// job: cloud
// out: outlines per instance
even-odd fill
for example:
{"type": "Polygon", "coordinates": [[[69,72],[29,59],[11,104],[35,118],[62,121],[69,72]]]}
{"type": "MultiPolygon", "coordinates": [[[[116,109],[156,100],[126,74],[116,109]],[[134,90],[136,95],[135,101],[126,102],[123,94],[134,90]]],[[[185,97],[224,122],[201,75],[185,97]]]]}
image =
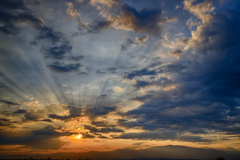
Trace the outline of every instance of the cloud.
{"type": "Polygon", "coordinates": [[[92,133],[100,131],[95,127],[93,127],[89,125],[84,125],[84,128],[88,130],[92,133]]]}
{"type": "MultiPolygon", "coordinates": [[[[185,54],[180,56],[178,60],[162,65],[159,72],[169,77],[149,81],[143,80],[138,80],[132,85],[138,88],[153,85],[157,87],[165,86],[177,86],[170,90],[159,90],[152,92],[148,92],[144,95],[137,97],[133,99],[143,102],[141,106],[124,114],[127,119],[133,119],[136,121],[119,120],[119,125],[130,128],[137,127],[141,127],[145,130],[152,131],[148,133],[135,134],[135,133],[123,135],[127,138],[131,138],[151,137],[151,132],[156,132],[156,137],[158,135],[170,137],[169,133],[163,132],[157,132],[161,130],[173,130],[173,135],[178,132],[181,136],[177,140],[186,141],[212,141],[210,135],[214,133],[220,133],[225,136],[237,136],[240,127],[236,125],[240,122],[238,117],[240,113],[239,107],[240,103],[236,98],[240,96],[239,82],[240,78],[239,74],[240,72],[238,58],[239,60],[239,29],[240,23],[239,21],[240,13],[232,10],[228,10],[213,14],[210,22],[198,26],[197,30],[192,32],[192,38],[187,38],[186,42],[189,48],[184,51],[185,54]],[[184,135],[185,132],[189,132],[191,135],[184,135]]],[[[125,76],[131,78],[137,75],[145,75],[141,73],[133,72],[125,76]]]]}
{"type": "Polygon", "coordinates": [[[141,37],[139,38],[140,37],[136,37],[135,42],[139,44],[139,45],[143,45],[143,43],[147,41],[149,38],[149,37],[150,36],[146,35],[141,37]]]}
{"type": "Polygon", "coordinates": [[[107,97],[107,95],[105,94],[103,94],[98,97],[103,98],[107,97]]]}
{"type": "Polygon", "coordinates": [[[126,74],[124,77],[125,78],[129,79],[133,79],[135,77],[140,76],[144,76],[148,75],[146,76],[152,75],[156,75],[157,74],[156,70],[149,70],[146,68],[142,68],[144,69],[133,71],[131,72],[126,74]]]}
{"type": "Polygon", "coordinates": [[[32,23],[34,27],[41,25],[43,23],[41,19],[38,18],[34,15],[32,13],[28,8],[26,8],[23,2],[24,1],[18,0],[20,1],[6,0],[2,0],[0,3],[0,23],[1,21],[0,32],[1,32],[5,34],[10,34],[14,35],[20,33],[20,29],[13,24],[16,22],[21,23],[26,22],[30,22],[32,23]]]}
{"type": "Polygon", "coordinates": [[[81,3],[85,0],[76,0],[77,2],[81,3]]]}
{"type": "Polygon", "coordinates": [[[131,30],[137,33],[146,33],[157,36],[161,33],[161,24],[164,22],[169,21],[171,21],[169,20],[174,18],[164,19],[161,18],[162,12],[160,9],[152,9],[150,10],[145,8],[140,11],[138,11],[134,8],[130,6],[127,4],[123,4],[122,6],[121,4],[120,14],[112,18],[114,21],[113,26],[117,29],[131,30]]]}
{"type": "Polygon", "coordinates": [[[127,133],[123,134],[118,137],[114,137],[116,138],[127,139],[132,139],[149,140],[176,140],[192,142],[210,142],[210,140],[206,139],[201,138],[203,137],[195,136],[188,136],[180,135],[175,131],[167,130],[169,131],[149,131],[138,133],[127,133]]]}
{"type": "Polygon", "coordinates": [[[186,0],[182,3],[184,3],[184,9],[187,10],[192,13],[196,16],[201,20],[202,20],[203,23],[207,23],[211,21],[212,17],[210,14],[210,13],[214,11],[215,7],[212,7],[212,3],[213,4],[211,0],[207,0],[202,3],[199,3],[195,5],[192,4],[197,0],[186,0]]]}
{"type": "Polygon", "coordinates": [[[127,49],[122,43],[121,47],[121,51],[127,51],[127,49]]]}
{"type": "Polygon", "coordinates": [[[24,115],[22,119],[22,121],[23,123],[33,121],[38,121],[39,119],[44,117],[45,115],[45,111],[41,109],[37,110],[32,109],[28,111],[24,114],[24,115]]]}
{"type": "Polygon", "coordinates": [[[69,3],[66,3],[68,7],[66,11],[66,12],[69,16],[69,19],[78,18],[79,18],[80,14],[77,12],[78,11],[73,9],[74,7],[74,6],[71,2],[67,2],[69,3]]]}
{"type": "Polygon", "coordinates": [[[64,142],[61,141],[57,139],[58,137],[65,136],[70,136],[77,133],[74,133],[66,131],[62,131],[60,132],[55,130],[58,129],[50,125],[48,125],[41,129],[35,130],[26,135],[14,135],[6,133],[5,134],[1,133],[0,135],[1,145],[27,145],[25,146],[30,147],[33,149],[41,149],[45,150],[52,149],[58,149],[64,145],[64,142]]]}
{"type": "Polygon", "coordinates": [[[46,26],[38,26],[37,29],[39,30],[39,34],[36,38],[37,40],[46,39],[52,41],[52,43],[54,43],[59,42],[62,38],[63,40],[63,34],[60,32],[54,31],[54,29],[52,28],[50,28],[46,26]]]}
{"type": "Polygon", "coordinates": [[[97,127],[114,127],[117,125],[111,125],[106,122],[102,121],[96,121],[92,120],[91,123],[93,125],[97,127]]]}
{"type": "Polygon", "coordinates": [[[119,4],[118,0],[90,0],[90,3],[95,6],[98,5],[103,5],[109,7],[113,7],[114,5],[118,5],[119,4]]]}
{"type": "Polygon", "coordinates": [[[93,33],[97,33],[101,30],[108,28],[110,25],[111,27],[112,21],[104,20],[100,21],[94,20],[92,24],[88,26],[88,32],[93,33]]]}
{"type": "Polygon", "coordinates": [[[12,124],[11,120],[6,118],[0,118],[0,126],[11,126],[12,124]]]}
{"type": "Polygon", "coordinates": [[[85,110],[85,115],[87,116],[92,120],[98,117],[100,117],[106,115],[111,112],[116,110],[116,106],[110,107],[103,106],[99,106],[97,107],[87,108],[86,112],[85,110]]]}
{"type": "Polygon", "coordinates": [[[19,105],[21,104],[10,101],[4,100],[0,100],[0,104],[1,103],[11,106],[9,105],[19,105]]]}
{"type": "Polygon", "coordinates": [[[37,42],[35,41],[31,41],[30,44],[31,45],[37,46],[37,42]]]}
{"type": "Polygon", "coordinates": [[[12,113],[15,114],[23,114],[27,112],[27,110],[19,109],[21,110],[18,110],[12,113]]]}
{"type": "Polygon", "coordinates": [[[104,72],[97,70],[96,73],[99,74],[106,74],[106,72],[104,72]]]}
{"type": "Polygon", "coordinates": [[[50,119],[43,119],[39,121],[48,122],[54,122],[50,119]]]}
{"type": "Polygon", "coordinates": [[[107,70],[111,72],[114,72],[118,69],[116,68],[112,67],[114,68],[108,68],[107,70]]]}
{"type": "Polygon", "coordinates": [[[47,47],[43,47],[41,51],[42,52],[44,53],[45,57],[46,58],[50,58],[54,60],[61,60],[65,58],[65,54],[71,51],[72,50],[72,46],[70,46],[68,41],[65,42],[59,45],[55,46],[47,47]]]}
{"type": "Polygon", "coordinates": [[[69,64],[65,64],[58,62],[54,62],[53,64],[49,65],[47,65],[47,69],[48,68],[52,71],[62,73],[70,72],[74,72],[78,71],[81,65],[79,64],[81,63],[69,64]]]}
{"type": "Polygon", "coordinates": [[[160,77],[159,79],[150,81],[137,80],[135,84],[134,83],[134,87],[139,88],[137,89],[142,88],[143,88],[147,86],[151,86],[162,87],[162,88],[170,86],[172,84],[173,84],[172,80],[167,78],[168,77],[160,77]]]}
{"type": "Polygon", "coordinates": [[[240,34],[238,28],[240,25],[239,16],[240,16],[239,12],[231,10],[226,10],[228,11],[223,11],[219,13],[213,14],[211,22],[210,21],[208,25],[201,25],[197,27],[196,31],[192,31],[192,38],[188,39],[187,44],[185,48],[186,50],[192,48],[194,49],[194,52],[201,53],[205,53],[208,51],[218,51],[220,52],[225,49],[228,48],[238,45],[240,41],[238,37],[240,34]]]}
{"type": "Polygon", "coordinates": [[[151,68],[158,67],[163,63],[159,61],[156,62],[154,62],[148,65],[147,68],[151,68]]]}
{"type": "Polygon", "coordinates": [[[62,113],[67,110],[69,110],[69,107],[64,105],[55,104],[51,104],[44,107],[45,108],[34,110],[36,109],[24,110],[18,110],[13,113],[13,114],[17,114],[24,113],[23,117],[22,118],[22,123],[25,123],[35,121],[35,122],[40,121],[50,121],[47,119],[50,114],[55,114],[62,113]]]}
{"type": "Polygon", "coordinates": [[[56,119],[64,121],[68,121],[73,119],[74,118],[80,118],[82,111],[82,110],[83,109],[72,106],[66,106],[66,107],[69,111],[68,115],[63,115],[65,116],[55,114],[51,114],[50,113],[49,118],[56,119]]]}
{"type": "Polygon", "coordinates": [[[174,8],[177,9],[182,7],[178,5],[174,8]]]}
{"type": "MultiPolygon", "coordinates": [[[[41,51],[44,55],[45,58],[49,58],[53,60],[63,60],[66,56],[66,54],[72,51],[72,47],[70,44],[69,40],[68,40],[65,38],[63,33],[55,31],[54,30],[53,28],[50,28],[46,26],[38,26],[37,28],[39,31],[39,33],[37,37],[36,36],[36,40],[44,40],[44,39],[52,42],[52,45],[48,43],[47,47],[43,45],[41,49],[41,51]]],[[[76,56],[75,58],[77,58],[76,56]]]]}
{"type": "Polygon", "coordinates": [[[124,91],[124,88],[118,87],[118,86],[113,89],[117,92],[120,92],[124,91]]]}
{"type": "Polygon", "coordinates": [[[117,132],[124,132],[124,130],[115,128],[101,128],[99,131],[99,132],[104,133],[117,132]]]}
{"type": "Polygon", "coordinates": [[[102,30],[109,28],[113,22],[110,20],[94,20],[92,23],[92,24],[83,23],[79,22],[79,24],[78,28],[80,31],[80,33],[76,33],[76,35],[83,35],[89,33],[97,34],[98,33],[102,30]]]}
{"type": "Polygon", "coordinates": [[[182,53],[183,52],[179,49],[177,49],[173,51],[168,52],[170,53],[170,54],[176,57],[179,57],[182,53]]]}
{"type": "Polygon", "coordinates": [[[82,137],[80,138],[87,139],[94,139],[95,137],[95,136],[88,133],[81,133],[82,137]]]}
{"type": "Polygon", "coordinates": [[[78,61],[84,58],[84,56],[80,55],[78,56],[70,56],[69,55],[68,60],[74,61],[78,61]]]}
{"type": "Polygon", "coordinates": [[[87,125],[84,125],[84,128],[88,130],[92,133],[103,133],[118,132],[124,132],[124,130],[119,129],[115,128],[111,128],[107,127],[103,128],[98,128],[87,125]]]}
{"type": "Polygon", "coordinates": [[[100,30],[105,29],[111,26],[117,29],[121,29],[134,31],[136,33],[147,33],[151,35],[158,36],[160,35],[161,31],[161,25],[166,22],[169,22],[176,21],[176,18],[174,17],[161,18],[163,12],[159,9],[147,9],[145,8],[140,11],[138,11],[133,7],[127,4],[121,4],[116,0],[91,0],[91,4],[97,7],[100,11],[100,15],[102,15],[107,20],[99,21],[94,21],[92,25],[89,25],[85,23],[79,23],[81,27],[80,28],[84,27],[88,29],[88,33],[98,33],[100,30]]]}

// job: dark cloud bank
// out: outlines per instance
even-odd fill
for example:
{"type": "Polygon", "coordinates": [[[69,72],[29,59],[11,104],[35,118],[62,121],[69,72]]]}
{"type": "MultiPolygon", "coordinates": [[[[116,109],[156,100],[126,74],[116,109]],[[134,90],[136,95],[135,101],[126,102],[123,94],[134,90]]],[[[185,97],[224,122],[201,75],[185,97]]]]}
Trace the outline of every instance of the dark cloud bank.
{"type": "MultiPolygon", "coordinates": [[[[138,126],[143,128],[148,131],[144,133],[130,133],[122,135],[118,138],[137,139],[176,139],[190,141],[206,142],[210,140],[195,136],[184,137],[184,133],[189,132],[193,134],[208,134],[210,130],[216,133],[218,132],[239,137],[240,129],[239,125],[240,121],[240,111],[239,107],[240,87],[239,83],[240,79],[240,65],[239,61],[240,57],[239,29],[240,25],[240,13],[229,9],[213,15],[212,21],[208,24],[203,25],[199,32],[198,39],[193,47],[196,53],[192,54],[185,53],[178,60],[167,65],[161,66],[159,71],[153,70],[146,68],[128,73],[124,78],[131,79],[143,76],[151,76],[160,73],[173,74],[173,78],[169,79],[165,77],[152,81],[137,80],[135,86],[137,88],[149,86],[166,86],[177,85],[176,89],[169,90],[160,92],[156,91],[150,92],[146,95],[134,98],[145,103],[138,108],[127,112],[125,116],[138,119],[134,123],[127,120],[119,120],[119,124],[130,128],[138,126]],[[182,137],[176,137],[176,134],[182,134],[182,137]]],[[[171,54],[179,56],[183,51],[174,50],[171,54]]]]}

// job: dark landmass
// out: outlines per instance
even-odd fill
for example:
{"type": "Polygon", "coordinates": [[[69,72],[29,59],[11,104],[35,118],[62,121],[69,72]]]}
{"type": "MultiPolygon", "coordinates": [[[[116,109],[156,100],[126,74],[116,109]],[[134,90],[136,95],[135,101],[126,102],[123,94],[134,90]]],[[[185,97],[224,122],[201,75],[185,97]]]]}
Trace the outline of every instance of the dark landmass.
{"type": "MultiPolygon", "coordinates": [[[[223,157],[227,160],[240,160],[240,152],[236,150],[229,151],[225,151],[213,149],[194,148],[182,146],[161,146],[157,147],[153,147],[145,149],[138,149],[140,150],[126,148],[124,149],[120,149],[112,151],[108,151],[102,152],[94,151],[79,153],[62,153],[64,152],[46,155],[0,155],[0,159],[20,159],[27,158],[31,157],[37,159],[44,159],[50,157],[53,159],[64,159],[68,158],[70,160],[79,160],[79,158],[82,160],[138,160],[215,160],[219,157],[223,157]]],[[[223,159],[218,159],[221,160],[223,159]]]]}

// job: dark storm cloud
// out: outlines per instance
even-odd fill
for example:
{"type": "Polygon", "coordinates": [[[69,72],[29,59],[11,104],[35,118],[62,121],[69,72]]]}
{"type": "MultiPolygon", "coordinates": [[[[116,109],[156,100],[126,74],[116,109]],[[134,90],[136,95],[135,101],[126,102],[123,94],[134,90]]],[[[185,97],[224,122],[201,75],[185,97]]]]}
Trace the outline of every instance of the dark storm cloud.
{"type": "Polygon", "coordinates": [[[88,130],[92,133],[103,133],[118,132],[123,132],[125,131],[120,129],[107,127],[103,128],[99,128],[93,127],[89,125],[84,125],[84,128],[88,130]]]}
{"type": "Polygon", "coordinates": [[[69,115],[63,116],[62,116],[55,114],[51,114],[50,113],[49,118],[61,120],[66,121],[68,121],[74,118],[80,117],[82,112],[82,110],[83,109],[72,106],[68,106],[66,107],[69,111],[69,115]]]}
{"type": "Polygon", "coordinates": [[[134,79],[132,78],[139,76],[143,76],[148,75],[146,76],[156,75],[157,73],[157,71],[155,70],[149,70],[146,68],[142,68],[144,69],[134,71],[125,75],[124,78],[130,79],[134,79]]]}
{"type": "Polygon", "coordinates": [[[111,112],[116,110],[117,107],[116,106],[112,107],[100,106],[97,107],[87,108],[86,112],[85,110],[85,115],[87,116],[92,120],[98,117],[106,115],[111,112]]]}
{"type": "Polygon", "coordinates": [[[17,103],[10,101],[4,100],[0,100],[0,104],[1,103],[11,106],[9,105],[19,105],[19,103],[17,103]]]}
{"type": "MultiPolygon", "coordinates": [[[[167,73],[173,76],[169,82],[166,78],[166,83],[178,86],[174,89],[163,91],[157,91],[153,93],[150,92],[146,95],[134,98],[145,103],[138,108],[127,112],[125,115],[128,118],[137,118],[135,122],[124,120],[119,120],[119,125],[131,128],[137,126],[147,130],[153,131],[161,129],[172,130],[176,133],[182,134],[186,131],[195,134],[208,134],[210,130],[217,132],[223,132],[226,134],[239,134],[240,128],[238,125],[240,122],[239,114],[240,116],[240,102],[237,97],[240,97],[240,83],[239,53],[240,45],[239,37],[240,18],[240,12],[229,10],[214,14],[211,23],[203,25],[196,38],[200,40],[191,46],[196,50],[195,54],[182,55],[180,59],[176,61],[161,67],[161,73],[167,73]]],[[[200,137],[184,136],[177,139],[184,141],[206,141],[200,137]]],[[[147,133],[137,134],[131,134],[121,135],[126,138],[134,137],[140,138],[146,136],[147,133]]],[[[152,82],[136,81],[136,87],[142,87],[150,85],[152,82]]],[[[161,79],[154,81],[157,86],[161,86],[161,79]]],[[[162,134],[168,138],[175,138],[167,133],[162,134]]]]}
{"type": "Polygon", "coordinates": [[[20,29],[14,25],[14,23],[19,22],[30,22],[36,27],[43,23],[42,22],[40,19],[33,15],[31,11],[25,7],[23,1],[19,0],[20,1],[8,0],[1,0],[0,3],[0,21],[1,25],[0,28],[0,32],[7,34],[16,34],[20,33],[20,29]]]}
{"type": "Polygon", "coordinates": [[[32,148],[37,149],[47,149],[45,150],[52,149],[58,149],[64,144],[62,141],[55,139],[61,136],[70,136],[77,133],[74,133],[66,131],[63,131],[59,132],[55,130],[59,128],[56,128],[50,125],[49,125],[41,129],[35,130],[33,130],[30,134],[19,136],[15,136],[10,134],[4,133],[6,134],[0,134],[0,144],[3,145],[25,145],[32,148]]]}
{"type": "MultiPolygon", "coordinates": [[[[66,53],[70,52],[72,50],[72,46],[70,46],[68,41],[65,41],[65,42],[59,45],[48,47],[43,47],[41,51],[44,53],[45,57],[46,58],[50,58],[54,60],[61,60],[65,58],[66,53]]],[[[79,57],[75,57],[75,59],[77,58],[79,57]]]]}
{"type": "Polygon", "coordinates": [[[63,73],[70,72],[74,72],[78,71],[81,65],[81,64],[78,63],[74,64],[65,64],[58,62],[53,62],[53,64],[49,65],[47,65],[47,69],[48,68],[53,71],[56,72],[63,73]]]}

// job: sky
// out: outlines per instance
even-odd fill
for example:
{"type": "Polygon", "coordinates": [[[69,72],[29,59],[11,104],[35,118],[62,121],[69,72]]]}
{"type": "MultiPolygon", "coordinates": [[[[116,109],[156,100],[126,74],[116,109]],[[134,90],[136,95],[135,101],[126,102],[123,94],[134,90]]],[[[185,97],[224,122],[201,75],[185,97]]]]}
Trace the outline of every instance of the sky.
{"type": "Polygon", "coordinates": [[[81,0],[0,0],[0,156],[42,156],[82,158],[106,158],[174,158],[215,159],[221,155],[229,159],[240,157],[240,32],[240,0],[81,0]]]}

